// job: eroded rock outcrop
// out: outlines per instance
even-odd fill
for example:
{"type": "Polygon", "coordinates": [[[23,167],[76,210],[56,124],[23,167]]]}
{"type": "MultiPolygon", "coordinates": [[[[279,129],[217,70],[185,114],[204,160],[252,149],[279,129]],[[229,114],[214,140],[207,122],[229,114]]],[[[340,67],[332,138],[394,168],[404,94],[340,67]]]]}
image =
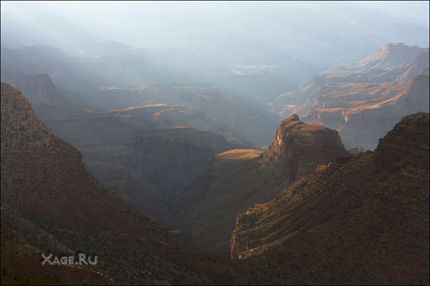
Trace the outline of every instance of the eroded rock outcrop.
{"type": "Polygon", "coordinates": [[[312,173],[318,165],[323,165],[335,161],[337,157],[349,155],[344,149],[337,132],[318,125],[311,125],[301,122],[296,114],[283,121],[277,130],[273,143],[266,151],[237,149],[220,153],[215,157],[210,174],[210,182],[206,184],[207,188],[203,195],[199,193],[199,199],[193,203],[189,214],[190,222],[190,236],[196,249],[214,252],[229,255],[229,240],[237,214],[257,203],[263,203],[277,195],[281,190],[300,177],[312,173]]]}
{"type": "Polygon", "coordinates": [[[312,172],[318,164],[326,164],[335,161],[336,157],[347,155],[340,138],[336,131],[320,125],[312,124],[306,124],[301,121],[298,115],[294,114],[283,121],[276,131],[275,138],[273,142],[263,156],[268,158],[275,166],[283,171],[287,177],[289,182],[308,174],[312,172]]]}
{"type": "Polygon", "coordinates": [[[243,283],[306,284],[423,284],[429,283],[429,142],[429,113],[417,113],[404,118],[381,140],[375,152],[366,152],[349,159],[341,160],[293,183],[278,196],[264,204],[254,206],[238,216],[231,240],[231,253],[245,272],[243,283]]]}

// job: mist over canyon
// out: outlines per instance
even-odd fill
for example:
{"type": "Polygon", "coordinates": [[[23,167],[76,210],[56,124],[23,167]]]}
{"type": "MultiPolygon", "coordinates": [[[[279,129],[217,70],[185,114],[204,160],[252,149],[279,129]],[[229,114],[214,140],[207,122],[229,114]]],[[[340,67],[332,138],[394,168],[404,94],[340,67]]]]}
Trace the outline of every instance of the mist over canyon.
{"type": "Polygon", "coordinates": [[[429,2],[124,2],[51,2],[1,2],[1,257],[2,284],[103,284],[136,285],[257,284],[429,284],[429,2]],[[44,255],[77,257],[81,254],[98,257],[97,264],[42,265],[44,255]]]}

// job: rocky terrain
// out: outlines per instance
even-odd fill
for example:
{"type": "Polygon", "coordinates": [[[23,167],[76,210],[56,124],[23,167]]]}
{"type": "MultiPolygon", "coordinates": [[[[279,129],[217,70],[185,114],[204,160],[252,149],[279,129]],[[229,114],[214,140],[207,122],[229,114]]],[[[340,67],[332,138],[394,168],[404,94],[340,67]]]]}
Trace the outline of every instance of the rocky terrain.
{"type": "Polygon", "coordinates": [[[318,164],[325,164],[329,162],[333,162],[336,156],[344,156],[348,155],[344,148],[339,136],[336,131],[317,124],[306,124],[301,121],[298,115],[294,114],[283,121],[277,130],[273,142],[263,156],[269,159],[276,169],[283,172],[288,182],[292,182],[297,179],[312,172],[318,164]]]}
{"type": "Polygon", "coordinates": [[[42,121],[53,130],[58,137],[71,144],[82,153],[84,162],[89,171],[93,175],[109,189],[142,210],[160,218],[165,217],[167,208],[176,197],[187,189],[194,179],[206,171],[210,165],[213,155],[219,152],[240,146],[213,132],[202,131],[182,125],[174,124],[175,120],[164,120],[165,116],[159,114],[172,113],[171,106],[159,104],[132,107],[102,112],[89,111],[65,97],[56,87],[47,74],[37,76],[11,77],[10,81],[14,83],[32,103],[35,112],[42,121]]]}
{"type": "MultiPolygon", "coordinates": [[[[336,131],[316,124],[306,124],[295,114],[283,121],[277,130],[272,144],[265,151],[253,149],[233,149],[218,153],[212,160],[208,170],[195,178],[181,196],[170,198],[172,203],[165,208],[171,228],[179,229],[197,253],[187,250],[178,233],[170,230],[159,220],[146,216],[106,189],[93,177],[88,174],[78,151],[60,139],[37,118],[30,103],[23,95],[8,84],[2,84],[2,156],[1,160],[2,262],[2,284],[58,284],[75,282],[79,284],[214,284],[429,284],[429,249],[428,245],[429,209],[429,113],[418,113],[406,117],[380,141],[376,150],[352,155],[346,152],[336,131]],[[57,253],[61,255],[75,255],[79,253],[97,254],[100,262],[94,266],[63,266],[48,268],[41,266],[41,253],[57,253]]],[[[166,157],[163,167],[177,174],[182,166],[171,163],[172,154],[163,154],[163,148],[180,143],[187,147],[196,132],[188,128],[175,128],[182,131],[183,136],[172,141],[167,129],[153,129],[141,136],[136,148],[150,148],[151,153],[145,153],[148,162],[166,157]]],[[[103,113],[96,116],[111,118],[132,110],[103,113]]],[[[178,175],[176,185],[183,179],[178,175]]]]}
{"type": "Polygon", "coordinates": [[[320,164],[325,164],[335,161],[336,157],[347,155],[336,131],[316,125],[309,125],[302,122],[296,114],[283,121],[277,130],[273,144],[265,151],[250,149],[239,149],[231,150],[217,154],[206,178],[198,181],[191,192],[197,193],[193,197],[190,193],[191,200],[181,202],[188,214],[182,216],[189,221],[189,235],[194,248],[224,255],[229,255],[229,238],[234,225],[236,215],[256,203],[262,203],[278,194],[282,189],[301,176],[311,173],[320,164]]]}
{"type": "Polygon", "coordinates": [[[183,249],[177,233],[171,232],[158,220],[143,215],[100,185],[96,179],[87,173],[79,152],[70,145],[55,136],[35,115],[28,100],[19,92],[9,85],[1,83],[1,150],[2,266],[2,282],[31,284],[67,281],[77,281],[91,284],[109,281],[125,284],[205,283],[229,281],[230,271],[229,264],[216,258],[195,255],[183,249]],[[58,255],[75,255],[80,252],[89,255],[98,255],[99,259],[97,266],[74,266],[70,271],[66,267],[59,267],[54,270],[40,267],[41,253],[54,253],[58,255]],[[20,255],[16,256],[6,255],[15,249],[20,255]],[[66,273],[72,277],[61,276],[66,273]],[[30,269],[22,269],[23,265],[30,269]]]}
{"type": "Polygon", "coordinates": [[[429,131],[430,82],[429,59],[429,1],[396,2],[370,1],[317,3],[273,1],[212,1],[197,3],[142,1],[61,3],[25,1],[1,1],[0,50],[1,113],[0,285],[430,285],[429,131]]]}
{"type": "Polygon", "coordinates": [[[231,238],[231,255],[247,273],[242,276],[242,283],[275,284],[429,284],[429,278],[429,117],[429,113],[418,113],[404,117],[380,142],[375,151],[362,153],[357,156],[340,158],[334,163],[318,168],[316,172],[293,183],[275,198],[264,204],[257,205],[240,214],[237,218],[235,228],[231,238]]]}
{"type": "Polygon", "coordinates": [[[1,224],[1,254],[2,268],[1,281],[3,285],[25,285],[29,284],[38,285],[48,284],[48,285],[71,284],[81,285],[83,284],[112,285],[113,281],[104,275],[91,269],[66,265],[56,265],[56,267],[45,267],[41,265],[41,255],[38,250],[31,246],[6,224],[1,224]]]}
{"type": "Polygon", "coordinates": [[[269,104],[274,111],[283,116],[293,113],[297,113],[307,122],[314,122],[338,130],[343,142],[348,148],[357,147],[368,149],[374,149],[378,143],[378,139],[385,135],[403,116],[420,111],[428,112],[429,100],[429,79],[428,75],[429,61],[429,50],[415,46],[408,46],[401,44],[383,44],[377,52],[364,59],[348,65],[337,66],[316,77],[309,83],[296,91],[282,94],[274,101],[269,104]]]}

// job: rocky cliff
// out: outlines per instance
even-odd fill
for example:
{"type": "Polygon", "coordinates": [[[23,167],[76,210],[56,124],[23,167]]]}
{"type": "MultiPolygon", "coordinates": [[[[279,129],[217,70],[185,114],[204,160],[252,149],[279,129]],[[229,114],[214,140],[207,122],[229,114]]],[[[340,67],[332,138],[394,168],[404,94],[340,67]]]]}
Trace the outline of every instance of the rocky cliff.
{"type": "Polygon", "coordinates": [[[313,172],[318,165],[336,161],[336,157],[347,155],[336,131],[317,125],[309,125],[301,122],[297,115],[285,119],[278,128],[272,145],[266,151],[237,149],[220,153],[216,156],[208,177],[209,182],[204,182],[206,190],[202,192],[199,188],[199,198],[192,203],[189,216],[190,226],[190,235],[195,248],[228,255],[230,234],[233,228],[236,215],[257,203],[262,203],[278,194],[281,189],[300,177],[313,172]]]}
{"type": "Polygon", "coordinates": [[[404,118],[382,139],[374,152],[366,152],[352,158],[345,158],[318,170],[315,174],[303,178],[292,184],[278,196],[268,202],[249,209],[238,216],[231,240],[231,254],[245,270],[245,280],[241,283],[311,284],[429,284],[429,172],[429,113],[417,113],[404,118]]]}
{"type": "Polygon", "coordinates": [[[268,158],[275,168],[282,170],[285,174],[289,182],[308,174],[312,172],[318,164],[326,164],[335,160],[337,156],[347,155],[339,136],[336,131],[320,125],[312,124],[306,124],[301,121],[298,115],[294,114],[283,121],[277,129],[273,143],[269,146],[268,150],[264,152],[263,156],[268,158]]]}
{"type": "Polygon", "coordinates": [[[111,193],[105,190],[86,170],[79,152],[71,146],[58,138],[36,117],[31,108],[31,104],[16,90],[9,85],[1,83],[1,183],[2,249],[8,249],[5,257],[2,250],[2,283],[23,284],[72,282],[89,284],[110,282],[126,284],[207,283],[229,279],[229,264],[219,263],[216,259],[195,255],[182,249],[178,234],[169,231],[160,221],[142,214],[111,193]],[[82,253],[99,256],[98,264],[93,267],[80,266],[82,271],[73,267],[60,267],[56,269],[40,267],[41,253],[59,255],[76,255],[82,253]],[[12,249],[18,251],[20,255],[12,255],[12,249]],[[29,270],[22,269],[24,264],[29,270]],[[98,275],[94,271],[102,273],[98,275]]]}

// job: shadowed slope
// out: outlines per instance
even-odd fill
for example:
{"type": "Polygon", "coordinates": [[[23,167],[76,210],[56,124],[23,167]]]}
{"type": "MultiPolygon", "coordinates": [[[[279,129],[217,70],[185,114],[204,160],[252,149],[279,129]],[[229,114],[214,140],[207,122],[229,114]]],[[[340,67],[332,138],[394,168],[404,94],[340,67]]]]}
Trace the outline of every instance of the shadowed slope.
{"type": "Polygon", "coordinates": [[[429,113],[418,113],[406,117],[400,122],[381,140],[375,152],[363,153],[351,159],[339,161],[316,173],[297,181],[277,197],[262,205],[258,205],[237,216],[236,226],[231,239],[231,254],[247,272],[245,276],[248,282],[256,283],[319,284],[429,284],[429,278],[429,172],[429,113]]]}
{"type": "Polygon", "coordinates": [[[15,248],[28,254],[23,256],[11,257],[9,253],[2,261],[2,281],[33,284],[37,282],[45,284],[56,279],[56,274],[72,275],[66,282],[79,284],[88,283],[93,284],[104,279],[90,274],[95,270],[106,275],[116,283],[129,284],[209,283],[214,280],[223,281],[230,279],[228,264],[205,256],[197,256],[183,250],[177,233],[170,232],[157,220],[143,215],[103,188],[86,170],[81,160],[81,154],[70,145],[57,138],[34,114],[28,101],[16,90],[10,86],[2,83],[1,90],[1,150],[1,189],[2,235],[10,236],[11,229],[24,241],[32,248],[23,247],[21,243],[2,239],[2,248],[15,248]],[[98,264],[90,269],[86,267],[81,271],[65,267],[58,272],[36,266],[38,253],[52,253],[56,255],[76,255],[82,253],[99,256],[98,264]],[[34,266],[35,273],[23,273],[22,265],[34,266]],[[15,275],[28,274],[26,281],[14,280],[15,275]]]}

